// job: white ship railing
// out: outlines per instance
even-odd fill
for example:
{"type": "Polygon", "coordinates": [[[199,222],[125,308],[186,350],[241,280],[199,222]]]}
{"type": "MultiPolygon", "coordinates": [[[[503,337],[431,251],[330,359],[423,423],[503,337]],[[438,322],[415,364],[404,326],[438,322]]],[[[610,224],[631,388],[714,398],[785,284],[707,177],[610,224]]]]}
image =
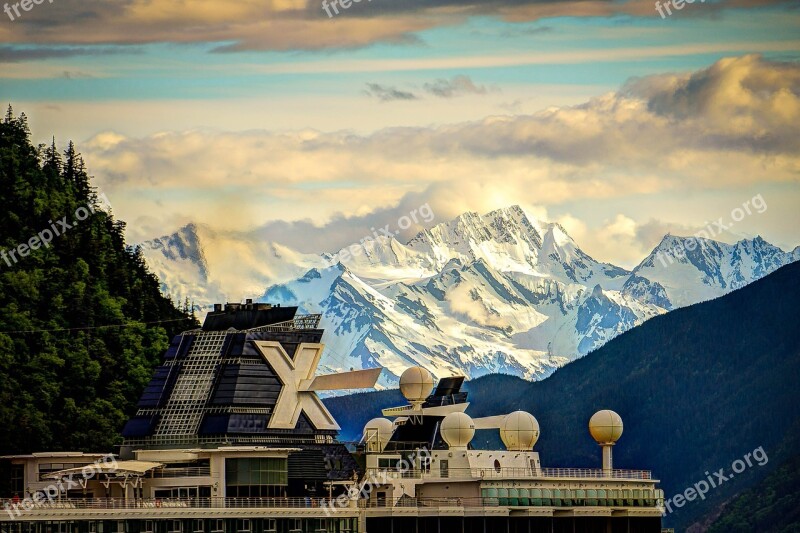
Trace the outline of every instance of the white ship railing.
{"type": "Polygon", "coordinates": [[[476,497],[454,498],[416,498],[404,497],[393,504],[388,500],[372,498],[358,500],[358,506],[362,508],[387,508],[391,507],[408,508],[449,508],[502,507],[602,507],[627,508],[645,508],[658,509],[663,506],[663,494],[659,491],[658,497],[652,494],[647,497],[633,498],[613,498],[582,495],[576,495],[574,491],[568,495],[566,491],[560,491],[564,494],[532,497],[527,496],[523,497],[476,497]]]}
{"type": "Polygon", "coordinates": [[[297,497],[232,498],[220,497],[198,497],[194,498],[149,498],[145,499],[135,498],[95,498],[83,499],[75,498],[55,500],[51,501],[44,499],[37,501],[30,500],[22,501],[15,501],[11,499],[0,500],[0,506],[8,512],[9,508],[13,514],[18,507],[21,512],[29,512],[38,510],[72,510],[89,509],[96,510],[159,509],[163,508],[169,509],[238,508],[274,508],[278,509],[319,508],[333,505],[332,501],[325,498],[297,497]]]}
{"type": "MultiPolygon", "coordinates": [[[[112,498],[96,499],[67,499],[52,501],[31,502],[22,507],[20,502],[5,500],[0,503],[12,517],[18,511],[25,514],[38,512],[49,513],[61,510],[69,512],[80,510],[134,510],[223,509],[319,509],[323,511],[344,511],[356,502],[331,500],[326,498],[228,498],[213,497],[209,498],[119,499],[112,498]]],[[[416,498],[404,497],[395,503],[390,499],[374,498],[356,500],[359,508],[385,508],[398,507],[437,508],[452,507],[463,508],[486,507],[618,507],[659,508],[663,506],[663,492],[659,490],[633,495],[629,494],[612,496],[580,490],[533,490],[525,494],[511,494],[495,497],[445,498],[416,498]]]]}
{"type": "Polygon", "coordinates": [[[367,475],[375,477],[384,476],[391,478],[458,478],[497,479],[544,478],[599,479],[646,480],[652,480],[652,472],[645,470],[631,470],[615,469],[611,470],[595,469],[560,468],[540,468],[536,469],[520,468],[449,468],[443,471],[435,465],[429,470],[408,470],[402,471],[390,469],[374,468],[368,469],[367,475]]]}

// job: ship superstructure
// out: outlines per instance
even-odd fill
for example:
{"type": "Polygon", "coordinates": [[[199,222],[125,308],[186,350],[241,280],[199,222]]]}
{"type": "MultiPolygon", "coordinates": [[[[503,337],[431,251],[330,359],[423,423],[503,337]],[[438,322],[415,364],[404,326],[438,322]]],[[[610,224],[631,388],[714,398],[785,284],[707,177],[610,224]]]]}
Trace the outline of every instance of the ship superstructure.
{"type": "Polygon", "coordinates": [[[374,387],[382,368],[317,376],[316,370],[324,349],[318,316],[296,316],[297,309],[249,302],[216,306],[199,329],[176,335],[138,403],[138,411],[123,428],[124,442],[117,454],[50,452],[4,457],[11,487],[0,517],[0,532],[148,533],[431,532],[461,531],[578,532],[660,532],[663,496],[649,472],[613,469],[611,449],[623,430],[621,419],[611,411],[599,411],[590,423],[591,433],[603,447],[603,467],[592,470],[546,468],[533,448],[540,431],[535,416],[521,411],[474,419],[467,414],[467,394],[461,390],[463,377],[443,378],[435,388],[431,374],[420,366],[403,371],[399,385],[409,404],[388,409],[367,424],[356,450],[337,440],[339,426],[316,392],[374,387]],[[470,444],[476,429],[499,430],[505,450],[474,450],[470,444]]]}

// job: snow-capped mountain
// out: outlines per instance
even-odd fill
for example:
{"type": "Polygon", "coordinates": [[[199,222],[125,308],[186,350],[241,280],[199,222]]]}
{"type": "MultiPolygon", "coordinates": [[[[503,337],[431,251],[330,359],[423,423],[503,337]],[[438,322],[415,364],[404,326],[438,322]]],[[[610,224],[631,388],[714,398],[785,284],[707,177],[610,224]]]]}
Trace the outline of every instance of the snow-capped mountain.
{"type": "Polygon", "coordinates": [[[560,225],[538,221],[515,206],[483,215],[468,213],[419,233],[407,243],[383,236],[334,254],[302,254],[275,243],[254,242],[246,235],[220,234],[192,224],[176,234],[143,244],[146,259],[173,297],[188,295],[201,305],[259,295],[262,301],[299,306],[304,313],[322,313],[327,349],[322,365],[329,371],[380,365],[386,368],[382,381],[391,384],[409,364],[422,364],[438,376],[460,373],[473,377],[492,372],[506,372],[537,380],[651,317],[676,308],[721,295],[761,277],[787,263],[800,258],[800,249],[787,253],[759,238],[730,245],[713,241],[667,236],[632,272],[597,260],[584,253],[560,225]]]}
{"type": "Polygon", "coordinates": [[[648,281],[652,286],[645,291],[642,285],[637,283],[638,290],[647,293],[666,309],[676,308],[719,297],[733,290],[740,288],[786,264],[800,259],[800,246],[792,252],[786,252],[767,242],[759,236],[750,240],[743,240],[731,245],[703,238],[689,238],[666,235],[659,244],[633,271],[633,275],[648,281]]]}
{"type": "Polygon", "coordinates": [[[179,302],[188,297],[201,307],[207,307],[217,302],[228,301],[238,301],[249,295],[261,293],[267,285],[300,277],[309,269],[327,264],[320,255],[300,253],[280,244],[255,240],[244,234],[217,232],[203,225],[190,224],[173,234],[142,243],[142,250],[149,267],[161,280],[163,292],[179,302]]]}

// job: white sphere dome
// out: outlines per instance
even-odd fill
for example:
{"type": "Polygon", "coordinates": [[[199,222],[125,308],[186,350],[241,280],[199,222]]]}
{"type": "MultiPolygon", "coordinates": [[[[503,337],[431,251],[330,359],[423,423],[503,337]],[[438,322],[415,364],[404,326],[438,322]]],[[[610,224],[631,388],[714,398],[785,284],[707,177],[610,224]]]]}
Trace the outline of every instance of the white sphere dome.
{"type": "Polygon", "coordinates": [[[370,420],[364,427],[363,434],[365,443],[370,451],[382,451],[391,438],[394,431],[394,425],[392,421],[385,418],[378,417],[370,420]]]}
{"type": "Polygon", "coordinates": [[[432,374],[426,369],[419,366],[407,368],[400,377],[400,388],[401,392],[406,399],[412,402],[424,402],[433,391],[434,381],[432,374]]]}
{"type": "Polygon", "coordinates": [[[475,433],[475,425],[473,419],[468,415],[462,412],[454,412],[447,415],[441,422],[440,431],[443,440],[447,443],[449,448],[454,449],[465,449],[472,439],[475,433]]]}
{"type": "Polygon", "coordinates": [[[619,439],[623,432],[623,423],[621,418],[616,412],[609,410],[602,410],[595,413],[591,418],[589,422],[589,430],[593,438],[600,444],[605,444],[614,443],[619,439]]]}
{"type": "Polygon", "coordinates": [[[500,436],[508,451],[530,451],[537,441],[540,435],[540,427],[538,422],[532,414],[524,411],[516,411],[506,415],[500,427],[500,436]]]}

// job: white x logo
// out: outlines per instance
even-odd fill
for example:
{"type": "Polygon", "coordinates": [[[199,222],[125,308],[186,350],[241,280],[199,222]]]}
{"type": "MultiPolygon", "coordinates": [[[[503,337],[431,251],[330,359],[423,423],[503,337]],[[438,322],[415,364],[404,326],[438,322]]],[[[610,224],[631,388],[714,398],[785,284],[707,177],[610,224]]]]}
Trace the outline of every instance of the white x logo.
{"type": "Polygon", "coordinates": [[[294,429],[302,411],[317,430],[340,430],[339,426],[313,390],[308,390],[308,386],[313,379],[325,345],[318,343],[302,343],[298,346],[294,361],[277,341],[254,341],[255,346],[275,372],[283,385],[267,427],[278,429],[294,429]]]}

